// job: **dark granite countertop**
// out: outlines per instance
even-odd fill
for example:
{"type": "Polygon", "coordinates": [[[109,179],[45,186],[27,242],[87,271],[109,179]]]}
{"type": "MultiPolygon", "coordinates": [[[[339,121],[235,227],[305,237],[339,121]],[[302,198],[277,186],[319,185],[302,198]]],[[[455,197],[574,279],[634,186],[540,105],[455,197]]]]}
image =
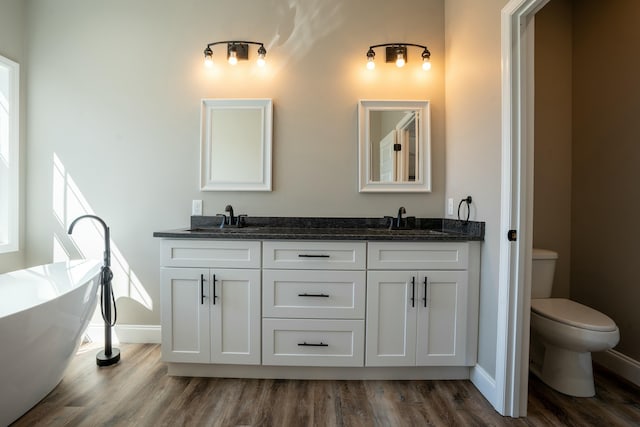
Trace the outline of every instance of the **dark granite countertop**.
{"type": "Polygon", "coordinates": [[[357,240],[380,241],[482,241],[484,237],[484,222],[466,221],[443,219],[407,217],[402,227],[389,229],[389,220],[382,218],[346,218],[286,217],[246,217],[244,227],[229,225],[219,228],[221,218],[208,216],[191,216],[191,226],[180,229],[154,232],[152,236],[161,238],[201,239],[287,240],[357,240]]]}

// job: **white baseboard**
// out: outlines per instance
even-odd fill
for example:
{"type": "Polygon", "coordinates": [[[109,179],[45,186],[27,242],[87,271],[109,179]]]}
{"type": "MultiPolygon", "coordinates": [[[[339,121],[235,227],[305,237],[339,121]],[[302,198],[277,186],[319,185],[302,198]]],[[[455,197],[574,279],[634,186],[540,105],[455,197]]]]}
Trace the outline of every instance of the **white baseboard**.
{"type": "Polygon", "coordinates": [[[491,404],[496,409],[496,384],[495,379],[490,376],[481,366],[477,365],[472,367],[470,371],[470,380],[481,393],[491,404]]]}
{"type": "Polygon", "coordinates": [[[592,353],[592,358],[594,361],[627,380],[640,387],[640,362],[637,361],[621,353],[614,350],[609,350],[605,352],[592,353]]]}
{"type": "MultiPolygon", "coordinates": [[[[121,343],[161,343],[161,330],[160,325],[116,325],[112,330],[112,341],[114,344],[121,343]]],[[[104,324],[90,324],[86,330],[86,334],[91,342],[104,342],[104,324]]]]}

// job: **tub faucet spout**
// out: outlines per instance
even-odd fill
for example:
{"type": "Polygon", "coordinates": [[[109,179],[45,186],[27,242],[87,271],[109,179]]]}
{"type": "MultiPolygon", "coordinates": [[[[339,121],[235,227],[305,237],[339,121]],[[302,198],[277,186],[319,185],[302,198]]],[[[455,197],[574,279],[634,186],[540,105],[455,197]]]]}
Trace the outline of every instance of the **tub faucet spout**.
{"type": "Polygon", "coordinates": [[[84,215],[75,219],[70,225],[68,230],[68,234],[72,234],[73,229],[78,221],[84,218],[89,218],[94,219],[102,225],[104,229],[105,248],[104,255],[104,263],[105,267],[110,267],[110,232],[109,228],[104,221],[100,217],[93,215],[84,215]]]}

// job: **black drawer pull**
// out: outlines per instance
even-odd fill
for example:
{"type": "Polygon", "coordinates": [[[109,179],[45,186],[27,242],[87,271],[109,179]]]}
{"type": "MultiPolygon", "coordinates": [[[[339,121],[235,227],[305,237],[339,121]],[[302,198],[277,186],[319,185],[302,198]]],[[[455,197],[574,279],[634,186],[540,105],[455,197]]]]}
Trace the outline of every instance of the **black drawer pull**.
{"type": "Polygon", "coordinates": [[[299,297],[327,297],[328,299],[329,295],[327,294],[322,294],[324,293],[316,294],[312,294],[304,293],[302,294],[298,294],[299,297]]]}
{"type": "Polygon", "coordinates": [[[304,342],[302,343],[298,343],[298,346],[304,346],[321,347],[328,347],[328,344],[321,342],[319,344],[315,343],[308,343],[304,342]]]}
{"type": "Polygon", "coordinates": [[[428,277],[425,276],[423,284],[424,284],[424,297],[423,299],[424,303],[424,307],[427,307],[427,301],[428,283],[428,277]]]}
{"type": "Polygon", "coordinates": [[[201,305],[204,304],[204,297],[205,299],[204,290],[204,276],[202,273],[201,276],[200,281],[201,305]]]}
{"type": "Polygon", "coordinates": [[[330,258],[330,255],[324,254],[298,254],[298,257],[303,258],[330,258]]]}
{"type": "Polygon", "coordinates": [[[219,297],[216,294],[216,283],[217,281],[215,273],[213,276],[213,298],[212,296],[213,305],[217,304],[216,303],[216,299],[219,297]]]}
{"type": "Polygon", "coordinates": [[[411,301],[412,307],[415,307],[415,277],[416,276],[412,277],[412,292],[411,301]]]}

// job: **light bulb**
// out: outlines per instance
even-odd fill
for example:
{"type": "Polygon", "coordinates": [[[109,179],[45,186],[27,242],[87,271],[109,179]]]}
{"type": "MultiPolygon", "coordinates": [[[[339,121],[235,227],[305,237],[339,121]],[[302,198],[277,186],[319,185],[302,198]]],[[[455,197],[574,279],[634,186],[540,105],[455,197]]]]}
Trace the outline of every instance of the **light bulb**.
{"type": "Polygon", "coordinates": [[[211,68],[213,66],[212,51],[209,47],[207,47],[204,52],[205,57],[204,61],[204,65],[207,67],[211,68]]]}
{"type": "Polygon", "coordinates": [[[237,53],[234,49],[229,52],[229,56],[228,60],[229,64],[234,65],[236,65],[238,61],[237,57],[237,53]]]}
{"type": "Polygon", "coordinates": [[[367,53],[367,67],[370,71],[371,70],[375,69],[375,61],[374,63],[375,57],[375,53],[371,47],[370,47],[367,53]]]}
{"type": "Polygon", "coordinates": [[[367,69],[372,70],[376,69],[375,68],[375,64],[374,59],[373,57],[369,57],[367,63],[367,69]]]}
{"type": "Polygon", "coordinates": [[[258,57],[257,62],[258,66],[262,67],[264,66],[266,62],[265,60],[266,50],[263,45],[261,45],[258,50],[258,57]]]}
{"type": "Polygon", "coordinates": [[[399,52],[397,55],[396,66],[399,68],[403,67],[405,64],[405,59],[403,53],[399,52]]]}
{"type": "Polygon", "coordinates": [[[424,71],[428,71],[431,69],[431,65],[430,58],[431,54],[427,48],[425,46],[424,51],[423,50],[421,57],[422,55],[423,62],[422,67],[424,71]]]}

